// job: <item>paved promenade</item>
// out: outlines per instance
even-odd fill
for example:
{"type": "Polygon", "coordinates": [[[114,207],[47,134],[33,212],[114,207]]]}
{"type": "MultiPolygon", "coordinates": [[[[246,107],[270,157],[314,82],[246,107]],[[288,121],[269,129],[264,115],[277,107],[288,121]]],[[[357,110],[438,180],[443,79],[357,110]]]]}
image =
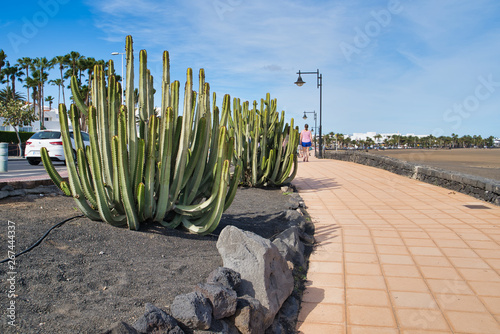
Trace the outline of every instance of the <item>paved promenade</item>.
{"type": "Polygon", "coordinates": [[[331,160],[317,160],[313,158],[307,163],[300,162],[298,174],[294,182],[304,200],[315,225],[318,244],[310,258],[307,288],[304,293],[298,328],[304,334],[341,333],[500,333],[500,208],[465,195],[390,173],[386,171],[353,163],[331,160]]]}

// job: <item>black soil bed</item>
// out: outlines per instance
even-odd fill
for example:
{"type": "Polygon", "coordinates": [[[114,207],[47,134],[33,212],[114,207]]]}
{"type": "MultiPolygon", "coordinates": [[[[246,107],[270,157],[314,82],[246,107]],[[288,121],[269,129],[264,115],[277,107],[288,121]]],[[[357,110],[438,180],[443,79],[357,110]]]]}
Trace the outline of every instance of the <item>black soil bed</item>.
{"type": "MultiPolygon", "coordinates": [[[[200,236],[189,234],[181,230],[170,230],[157,225],[142,226],[141,231],[136,232],[83,218],[76,218],[53,230],[41,244],[28,253],[16,258],[15,264],[0,263],[0,278],[2,285],[0,296],[0,333],[99,333],[107,329],[115,322],[121,320],[131,324],[144,313],[144,303],[151,303],[167,311],[175,296],[192,291],[195,285],[204,281],[211,271],[223,264],[216,248],[217,237],[224,226],[231,225],[256,233],[266,238],[271,238],[288,227],[282,212],[287,209],[288,196],[282,194],[279,189],[266,189],[244,188],[239,190],[233,203],[223,216],[218,228],[212,235],[200,236]],[[15,314],[15,326],[9,325],[9,314],[15,314]],[[15,312],[7,309],[15,301],[15,312]]],[[[33,244],[52,226],[66,219],[80,214],[72,198],[60,196],[32,196],[22,198],[9,198],[0,200],[0,260],[8,257],[9,244],[8,230],[14,230],[15,252],[20,252],[33,244]]]]}

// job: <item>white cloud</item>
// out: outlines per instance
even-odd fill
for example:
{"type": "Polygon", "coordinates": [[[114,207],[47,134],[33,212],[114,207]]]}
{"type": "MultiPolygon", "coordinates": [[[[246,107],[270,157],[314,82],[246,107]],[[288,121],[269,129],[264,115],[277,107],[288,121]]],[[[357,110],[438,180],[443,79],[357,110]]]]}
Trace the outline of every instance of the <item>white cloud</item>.
{"type": "MultiPolygon", "coordinates": [[[[313,76],[303,77],[309,83],[301,88],[293,86],[297,71],[320,71],[323,75],[323,89],[324,129],[346,132],[371,130],[386,131],[418,132],[415,127],[429,132],[443,124],[443,114],[450,105],[467,97],[475,88],[478,76],[492,74],[500,79],[497,62],[500,55],[498,18],[500,6],[495,0],[463,1],[442,0],[438,2],[428,0],[416,2],[407,0],[392,2],[398,5],[385,23],[374,16],[389,11],[391,2],[379,1],[369,4],[365,1],[277,1],[213,0],[206,1],[154,0],[127,1],[113,0],[102,3],[95,0],[89,0],[95,14],[96,25],[105,31],[110,41],[123,40],[126,34],[133,34],[137,49],[147,47],[152,67],[158,67],[161,51],[165,49],[171,51],[172,67],[183,80],[185,67],[205,68],[213,90],[247,99],[260,99],[268,91],[275,92],[278,102],[285,104],[291,116],[299,117],[304,110],[319,110],[318,90],[313,76]],[[341,43],[357,46],[357,51],[349,62],[340,49],[341,43]],[[362,46],[356,44],[359,40],[359,31],[371,34],[362,46]]],[[[481,106],[480,115],[490,115],[494,102],[499,100],[500,90],[481,106]]]]}

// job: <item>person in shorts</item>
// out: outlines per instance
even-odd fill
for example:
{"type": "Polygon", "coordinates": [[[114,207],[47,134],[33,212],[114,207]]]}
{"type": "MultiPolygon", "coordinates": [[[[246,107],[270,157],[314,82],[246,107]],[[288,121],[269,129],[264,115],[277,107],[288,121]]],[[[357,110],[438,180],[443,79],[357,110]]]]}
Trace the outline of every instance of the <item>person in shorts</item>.
{"type": "Polygon", "coordinates": [[[303,157],[303,161],[308,162],[308,155],[309,157],[308,151],[309,149],[312,145],[312,135],[310,130],[308,130],[308,124],[305,124],[304,128],[305,129],[301,131],[300,136],[300,141],[302,148],[303,157]]]}

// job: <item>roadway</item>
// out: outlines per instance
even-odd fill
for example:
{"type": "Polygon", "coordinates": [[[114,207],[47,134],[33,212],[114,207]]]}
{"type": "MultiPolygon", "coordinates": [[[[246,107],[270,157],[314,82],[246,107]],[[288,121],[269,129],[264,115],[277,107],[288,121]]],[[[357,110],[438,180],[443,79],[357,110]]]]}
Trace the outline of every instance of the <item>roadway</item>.
{"type": "MultiPolygon", "coordinates": [[[[35,180],[48,179],[49,177],[42,163],[36,166],[30,165],[27,160],[23,158],[9,157],[8,164],[8,172],[0,173],[0,183],[3,182],[19,181],[28,180],[35,180]]],[[[66,174],[66,166],[61,162],[53,162],[55,169],[61,174],[66,174]]]]}

